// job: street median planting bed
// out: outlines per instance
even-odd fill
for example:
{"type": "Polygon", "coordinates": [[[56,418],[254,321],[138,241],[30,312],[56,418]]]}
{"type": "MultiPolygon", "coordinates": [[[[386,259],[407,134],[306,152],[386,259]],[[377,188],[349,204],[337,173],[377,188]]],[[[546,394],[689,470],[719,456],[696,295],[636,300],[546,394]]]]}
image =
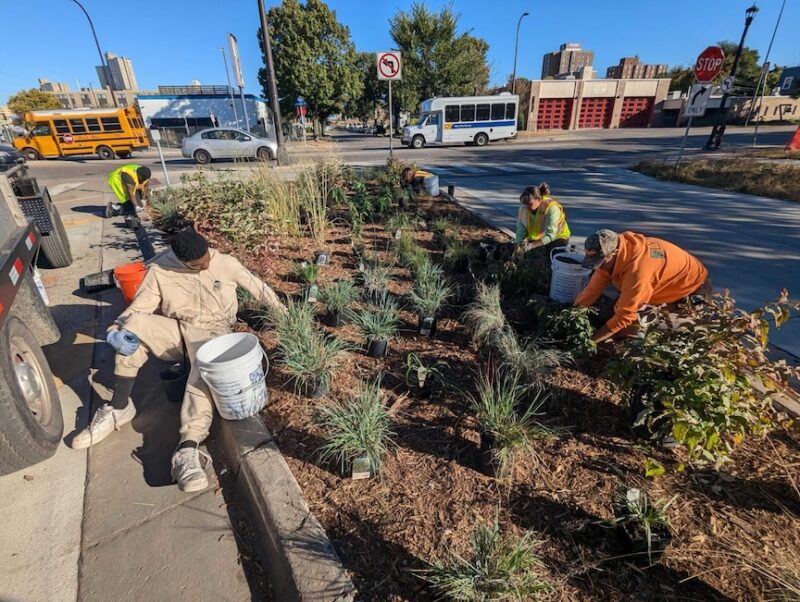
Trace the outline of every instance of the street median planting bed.
{"type": "Polygon", "coordinates": [[[240,330],[256,332],[270,356],[269,403],[261,415],[364,600],[559,600],[754,599],[800,595],[800,440],[796,427],[750,387],[751,378],[778,388],[798,372],[764,357],[768,323],[783,323],[798,307],[783,295],[755,314],[740,313],[725,294],[702,307],[685,307],[680,320],[662,311],[641,339],[598,348],[591,341],[593,314],[547,301],[548,262],[511,257],[509,239],[454,203],[438,198],[416,198],[397,186],[401,164],[358,173],[332,160],[305,168],[294,182],[278,182],[266,171],[244,182],[209,183],[200,176],[154,206],[173,222],[190,222],[222,251],[232,253],[287,299],[287,315],[270,315],[242,296],[240,330]]]}
{"type": "Polygon", "coordinates": [[[796,201],[800,201],[800,164],[786,161],[776,161],[753,158],[725,158],[721,159],[687,159],[676,169],[673,161],[643,161],[634,166],[634,170],[661,180],[674,181],[774,198],[796,201]]]}

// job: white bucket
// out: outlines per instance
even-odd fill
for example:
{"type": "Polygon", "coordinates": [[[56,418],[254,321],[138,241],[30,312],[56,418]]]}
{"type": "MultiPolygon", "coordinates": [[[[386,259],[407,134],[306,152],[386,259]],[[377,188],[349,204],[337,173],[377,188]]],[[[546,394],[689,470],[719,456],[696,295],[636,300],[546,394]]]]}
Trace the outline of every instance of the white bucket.
{"type": "Polygon", "coordinates": [[[438,196],[440,192],[439,187],[439,180],[438,175],[433,174],[423,178],[422,184],[425,191],[428,196],[438,196]]]}
{"type": "Polygon", "coordinates": [[[584,255],[578,252],[575,245],[570,245],[553,249],[550,253],[552,273],[549,295],[551,299],[564,303],[574,303],[576,297],[586,285],[591,275],[591,270],[582,266],[584,255]]]}
{"type": "Polygon", "coordinates": [[[233,333],[217,337],[205,343],[198,349],[195,359],[200,373],[210,390],[219,414],[224,418],[230,420],[239,420],[255,415],[264,407],[267,401],[266,376],[268,369],[268,361],[257,337],[250,333],[233,333]],[[267,360],[267,370],[262,369],[262,359],[267,360]]]}

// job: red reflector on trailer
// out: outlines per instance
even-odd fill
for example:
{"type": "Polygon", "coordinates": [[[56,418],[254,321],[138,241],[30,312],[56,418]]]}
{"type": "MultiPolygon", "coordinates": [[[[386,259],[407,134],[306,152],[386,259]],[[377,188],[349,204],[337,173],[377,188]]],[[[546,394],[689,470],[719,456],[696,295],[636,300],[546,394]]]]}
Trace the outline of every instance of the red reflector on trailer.
{"type": "Polygon", "coordinates": [[[26,240],[26,245],[29,251],[31,250],[36,241],[36,239],[35,235],[32,231],[28,236],[26,240]]]}
{"type": "Polygon", "coordinates": [[[9,272],[9,276],[11,280],[13,285],[16,285],[22,273],[23,265],[21,259],[17,258],[11,268],[9,272]]]}

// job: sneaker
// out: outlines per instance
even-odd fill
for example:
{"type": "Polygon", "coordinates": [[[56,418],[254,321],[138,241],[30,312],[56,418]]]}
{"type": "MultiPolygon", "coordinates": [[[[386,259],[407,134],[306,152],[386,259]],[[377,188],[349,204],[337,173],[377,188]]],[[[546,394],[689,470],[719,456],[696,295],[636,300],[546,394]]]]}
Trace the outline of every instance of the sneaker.
{"type": "Polygon", "coordinates": [[[179,489],[184,492],[194,492],[203,490],[208,487],[208,480],[205,470],[205,465],[211,462],[210,456],[196,448],[190,447],[176,450],[172,457],[171,466],[171,474],[174,481],[177,482],[179,489]]]}
{"type": "Polygon", "coordinates": [[[90,425],[74,437],[71,446],[74,449],[84,449],[92,446],[98,443],[104,439],[114,431],[119,429],[126,424],[132,421],[136,414],[136,410],[130,399],[127,405],[124,409],[116,410],[109,404],[105,404],[98,409],[93,417],[90,425]]]}
{"type": "Polygon", "coordinates": [[[114,210],[111,202],[108,202],[105,209],[105,218],[110,218],[114,216],[114,210]]]}

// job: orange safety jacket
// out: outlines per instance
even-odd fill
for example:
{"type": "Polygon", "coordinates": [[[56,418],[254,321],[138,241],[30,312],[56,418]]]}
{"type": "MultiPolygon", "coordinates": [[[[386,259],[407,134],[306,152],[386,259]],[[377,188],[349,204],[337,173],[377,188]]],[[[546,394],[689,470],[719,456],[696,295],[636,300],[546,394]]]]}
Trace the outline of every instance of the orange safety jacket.
{"type": "Polygon", "coordinates": [[[611,273],[602,267],[596,269],[585,289],[576,298],[575,305],[588,307],[593,305],[608,285],[613,284],[621,293],[615,305],[615,315],[605,324],[613,334],[634,323],[639,309],[646,304],[657,305],[676,302],[690,295],[699,289],[708,277],[707,269],[696,257],[667,241],[632,232],[622,232],[619,237],[619,245],[611,273]]]}

